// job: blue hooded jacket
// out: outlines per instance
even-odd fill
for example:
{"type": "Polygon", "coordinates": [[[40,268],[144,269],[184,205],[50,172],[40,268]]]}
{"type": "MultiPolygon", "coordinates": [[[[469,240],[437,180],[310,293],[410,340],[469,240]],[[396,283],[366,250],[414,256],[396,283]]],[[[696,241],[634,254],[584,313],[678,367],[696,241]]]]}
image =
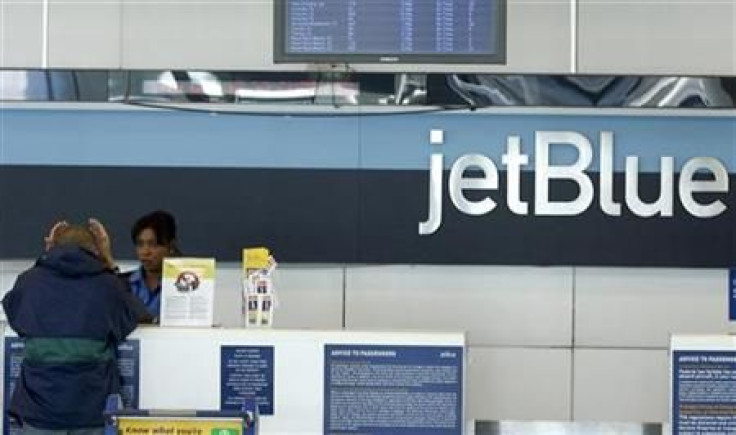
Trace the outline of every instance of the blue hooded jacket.
{"type": "Polygon", "coordinates": [[[10,414],[35,427],[43,429],[58,430],[104,426],[103,413],[106,397],[119,390],[119,375],[115,355],[116,345],[136,328],[138,314],[132,298],[114,274],[107,270],[101,261],[92,254],[77,246],[59,246],[42,255],[33,267],[19,276],[13,288],[4,298],[2,302],[9,324],[25,340],[26,350],[19,378],[11,400],[10,414]]]}

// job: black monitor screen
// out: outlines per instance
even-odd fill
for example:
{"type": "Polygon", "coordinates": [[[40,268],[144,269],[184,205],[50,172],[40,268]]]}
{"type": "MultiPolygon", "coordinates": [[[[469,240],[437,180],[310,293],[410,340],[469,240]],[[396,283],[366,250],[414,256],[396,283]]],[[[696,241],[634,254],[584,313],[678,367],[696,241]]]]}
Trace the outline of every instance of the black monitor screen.
{"type": "Polygon", "coordinates": [[[505,0],[275,0],[274,62],[377,63],[505,63],[505,0]]]}

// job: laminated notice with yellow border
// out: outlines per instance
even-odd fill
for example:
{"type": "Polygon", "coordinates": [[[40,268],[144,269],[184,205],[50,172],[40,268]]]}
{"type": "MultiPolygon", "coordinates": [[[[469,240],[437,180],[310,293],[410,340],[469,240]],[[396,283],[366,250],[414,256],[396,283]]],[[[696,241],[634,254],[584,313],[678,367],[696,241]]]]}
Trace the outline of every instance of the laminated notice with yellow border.
{"type": "Polygon", "coordinates": [[[243,435],[243,424],[241,419],[158,419],[146,418],[122,417],[118,419],[118,433],[132,435],[243,435]]]}
{"type": "Polygon", "coordinates": [[[104,435],[259,435],[259,414],[255,396],[244,397],[242,403],[237,409],[218,410],[159,410],[131,409],[123,408],[122,400],[119,394],[114,394],[107,397],[104,414],[105,420],[104,435]]]}
{"type": "Polygon", "coordinates": [[[161,326],[198,326],[209,327],[213,325],[215,280],[215,258],[166,258],[163,265],[163,277],[161,291],[161,313],[160,322],[161,326]]]}

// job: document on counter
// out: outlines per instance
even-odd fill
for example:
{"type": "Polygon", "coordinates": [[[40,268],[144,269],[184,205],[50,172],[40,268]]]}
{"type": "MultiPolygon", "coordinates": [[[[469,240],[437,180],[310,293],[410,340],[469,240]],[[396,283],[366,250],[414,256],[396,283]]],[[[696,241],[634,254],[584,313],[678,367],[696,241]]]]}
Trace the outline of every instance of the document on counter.
{"type": "Polygon", "coordinates": [[[215,258],[168,258],[164,260],[163,270],[161,310],[160,322],[161,326],[194,326],[211,327],[213,323],[214,312],[215,258]]]}

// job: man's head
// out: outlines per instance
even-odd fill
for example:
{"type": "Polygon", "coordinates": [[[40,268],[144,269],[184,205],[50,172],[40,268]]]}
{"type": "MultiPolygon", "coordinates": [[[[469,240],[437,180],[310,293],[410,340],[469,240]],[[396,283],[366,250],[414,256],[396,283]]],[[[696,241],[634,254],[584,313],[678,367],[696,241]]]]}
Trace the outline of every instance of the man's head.
{"type": "Polygon", "coordinates": [[[149,272],[160,273],[162,267],[163,259],[168,256],[174,256],[179,254],[176,244],[176,225],[174,217],[170,213],[163,211],[155,211],[138,219],[135,223],[131,231],[131,236],[136,248],[136,254],[145,271],[149,272]]]}
{"type": "Polygon", "coordinates": [[[59,229],[53,240],[54,246],[78,246],[98,256],[99,256],[99,251],[95,237],[88,227],[71,224],[59,229]]]}

